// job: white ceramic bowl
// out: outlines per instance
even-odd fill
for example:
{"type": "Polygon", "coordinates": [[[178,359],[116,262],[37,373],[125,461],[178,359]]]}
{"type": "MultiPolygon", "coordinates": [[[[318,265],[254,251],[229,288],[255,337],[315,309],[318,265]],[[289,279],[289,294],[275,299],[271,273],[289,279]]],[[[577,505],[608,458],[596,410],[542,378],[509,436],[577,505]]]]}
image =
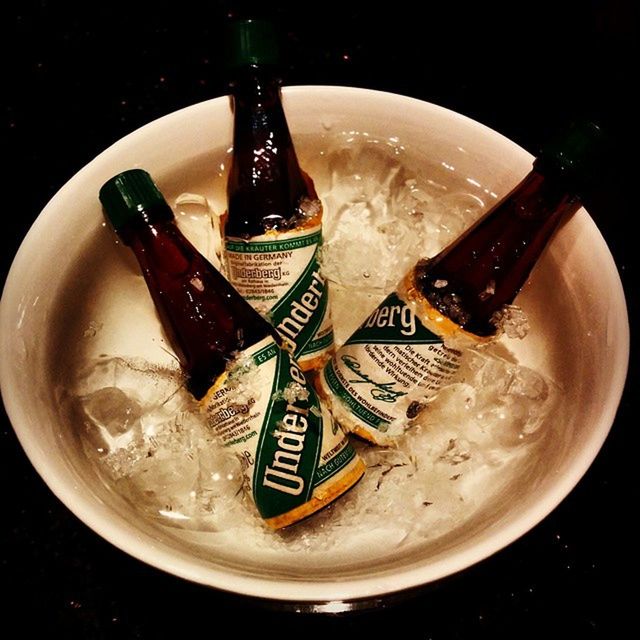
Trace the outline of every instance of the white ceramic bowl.
{"type": "MultiPolygon", "coordinates": [[[[433,581],[480,561],[516,539],[547,515],[569,492],[591,464],[611,427],[622,390],[628,361],[628,323],[622,287],[607,245],[584,209],[559,231],[522,299],[533,328],[521,347],[524,360],[564,382],[564,404],[555,419],[556,441],[541,453],[546,457],[528,477],[472,521],[435,543],[407,552],[398,549],[383,557],[343,561],[329,566],[301,561],[290,567],[285,558],[267,560],[252,552],[236,558],[214,553],[203,554],[141,518],[100,483],[60,415],[52,392],[60,364],[53,355],[61,333],[72,329],[61,325],[61,314],[71,318],[77,300],[68,292],[79,262],[93,247],[103,219],[96,195],[100,187],[111,176],[132,166],[144,166],[165,189],[179,183],[185,166],[205,177],[212,169],[206,162],[212,147],[231,144],[231,120],[227,98],[219,98],[178,111],[153,122],[114,144],[65,184],[39,216],[17,254],[3,293],[0,324],[2,393],[10,419],[29,458],[51,489],[81,520],[122,550],[158,568],[197,582],[245,594],[294,601],[340,601],[377,596],[433,581]]],[[[395,137],[433,164],[453,168],[476,189],[504,194],[530,169],[532,157],[514,143],[479,123],[437,106],[401,96],[360,89],[333,87],[293,87],[285,89],[286,109],[293,134],[323,134],[330,125],[332,131],[366,131],[382,138],[395,137]]],[[[100,255],[91,255],[99,266],[100,255]]]]}

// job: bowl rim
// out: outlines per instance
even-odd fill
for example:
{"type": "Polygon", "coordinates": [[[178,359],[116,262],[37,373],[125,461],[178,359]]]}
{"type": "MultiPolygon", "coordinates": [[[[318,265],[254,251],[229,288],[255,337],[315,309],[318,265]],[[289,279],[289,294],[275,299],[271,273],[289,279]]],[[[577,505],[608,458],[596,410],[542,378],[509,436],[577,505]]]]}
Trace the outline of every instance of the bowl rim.
{"type": "MultiPolygon", "coordinates": [[[[63,474],[51,469],[43,452],[34,443],[27,425],[26,411],[16,400],[15,385],[7,359],[0,359],[0,384],[6,410],[20,443],[34,467],[54,494],[84,523],[113,545],[147,564],[194,582],[245,595],[281,601],[338,603],[375,597],[419,586],[448,576],[489,557],[529,531],[553,510],[570,492],[586,472],[602,446],[614,421],[626,378],[629,355],[629,328],[626,302],[619,274],[605,240],[588,214],[583,211],[582,220],[601,249],[601,265],[612,285],[611,295],[620,311],[614,318],[613,334],[617,343],[617,357],[606,402],[601,408],[597,428],[567,469],[534,505],[500,529],[499,535],[487,535],[446,557],[395,572],[323,582],[251,576],[238,572],[219,569],[199,563],[198,559],[157,545],[132,527],[128,530],[108,517],[109,509],[82,493],[63,474]]],[[[9,353],[12,313],[20,294],[19,274],[28,262],[31,249],[45,220],[56,208],[56,202],[96,165],[106,161],[124,146],[203,110],[208,111],[214,103],[228,100],[225,95],[183,108],[151,121],[115,142],[75,174],[51,199],[38,216],[21,244],[8,273],[0,305],[0,347],[2,353],[9,353]]],[[[286,97],[310,96],[320,100],[330,93],[347,100],[350,96],[377,101],[392,101],[399,109],[402,104],[435,112],[455,123],[469,125],[493,137],[497,136],[531,158],[530,154],[501,134],[466,116],[432,103],[393,93],[361,88],[324,85],[284,87],[286,97]]]]}

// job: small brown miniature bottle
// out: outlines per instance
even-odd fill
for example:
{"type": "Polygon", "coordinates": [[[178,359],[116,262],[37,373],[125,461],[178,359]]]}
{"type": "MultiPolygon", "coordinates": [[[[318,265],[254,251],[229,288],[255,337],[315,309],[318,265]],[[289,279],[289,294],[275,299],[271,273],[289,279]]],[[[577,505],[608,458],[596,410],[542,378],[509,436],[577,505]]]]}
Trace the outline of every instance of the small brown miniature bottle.
{"type": "Polygon", "coordinates": [[[234,117],[233,156],[227,184],[228,208],[224,223],[225,255],[228,277],[234,286],[252,306],[270,320],[282,338],[284,346],[294,355],[303,370],[318,369],[325,363],[333,349],[333,333],[329,310],[329,297],[327,283],[321,274],[318,255],[322,242],[322,206],[311,179],[300,167],[289,130],[281,98],[281,81],[277,71],[277,43],[272,23],[260,20],[246,20],[230,23],[227,50],[234,78],[230,85],[234,117]]]}
{"type": "Polygon", "coordinates": [[[247,475],[253,498],[261,515],[271,527],[278,528],[293,524],[328,504],[350,488],[363,475],[364,465],[345,435],[322,406],[295,360],[282,347],[274,330],[191,244],[177,227],[172,210],[148,174],[139,168],[116,175],[101,188],[100,197],[107,217],[122,240],[134,252],[163,323],[177,352],[186,375],[188,388],[201,403],[209,426],[222,443],[248,463],[247,475]]]}
{"type": "Polygon", "coordinates": [[[514,300],[559,224],[581,207],[579,194],[596,173],[597,159],[602,140],[599,128],[589,122],[572,128],[565,137],[546,147],[534,163],[532,171],[507,195],[461,236],[432,259],[420,260],[390,296],[373,312],[328,362],[319,379],[319,389],[331,402],[333,415],[345,429],[379,444],[388,444],[410,426],[424,406],[424,402],[452,378],[459,366],[461,352],[457,347],[485,342],[494,338],[502,310],[514,300]]]}

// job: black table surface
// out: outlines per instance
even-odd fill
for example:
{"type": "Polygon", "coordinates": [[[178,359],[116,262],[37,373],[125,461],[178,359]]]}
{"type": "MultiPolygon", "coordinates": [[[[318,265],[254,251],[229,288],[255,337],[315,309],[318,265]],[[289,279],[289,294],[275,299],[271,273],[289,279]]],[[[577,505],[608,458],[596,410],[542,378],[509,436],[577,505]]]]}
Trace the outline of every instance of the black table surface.
{"type": "MultiPolygon", "coordinates": [[[[2,272],[4,278],[21,240],[44,205],[71,176],[108,145],[147,122],[182,107],[226,93],[220,32],[225,16],[261,11],[281,20],[288,52],[287,83],[361,86],[403,94],[440,104],[487,124],[534,153],[542,140],[578,115],[594,116],[609,130],[615,142],[609,171],[593,186],[585,201],[611,249],[626,290],[632,326],[637,322],[638,307],[631,252],[635,242],[627,222],[637,213],[630,200],[635,184],[629,164],[638,115],[632,94],[637,31],[631,0],[516,3],[446,3],[417,10],[411,2],[375,9],[372,2],[272,3],[190,2],[165,4],[140,2],[72,3],[35,1],[3,3],[0,13],[3,102],[0,127],[5,155],[2,272]]],[[[298,613],[263,602],[195,585],[161,572],[131,558],[93,533],[57,500],[34,471],[18,443],[6,415],[1,418],[0,474],[3,497],[0,525],[0,611],[4,625],[17,622],[22,637],[39,630],[65,638],[159,638],[201,632],[217,635],[224,621],[240,632],[337,634],[363,632],[379,638],[392,629],[420,638],[526,637],[556,632],[577,637],[609,637],[635,619],[625,578],[633,579],[638,560],[629,519],[634,509],[631,470],[637,463],[632,405],[638,370],[634,353],[625,392],[613,429],[596,461],[574,491],[545,520],[512,545],[484,561],[436,584],[379,602],[369,611],[338,615],[298,613]]]]}

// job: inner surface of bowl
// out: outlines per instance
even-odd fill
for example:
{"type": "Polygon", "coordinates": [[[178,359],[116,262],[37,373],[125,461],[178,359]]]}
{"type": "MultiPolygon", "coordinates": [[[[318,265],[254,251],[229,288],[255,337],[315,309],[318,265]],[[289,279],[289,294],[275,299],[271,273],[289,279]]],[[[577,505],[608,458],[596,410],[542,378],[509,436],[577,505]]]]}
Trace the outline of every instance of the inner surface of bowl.
{"type": "MultiPolygon", "coordinates": [[[[527,313],[532,329],[525,340],[507,345],[525,365],[538,369],[559,386],[560,399],[537,454],[462,523],[435,539],[406,545],[370,546],[364,533],[342,549],[316,550],[295,557],[262,549],[209,541],[197,532],[178,532],[141,518],[137,511],[98,477],[60,408],[59,379],[83,357],[112,353],[172,364],[172,355],[161,350],[163,335],[145,286],[132,259],[126,256],[104,224],[97,196],[100,186],[116,173],[139,165],[151,172],[170,202],[181,192],[204,193],[219,211],[224,209],[224,190],[219,188],[231,140],[232,122],[227,98],[219,98],[180,111],[147,125],[113,145],[68,182],[45,208],[20,249],[5,288],[2,306],[2,384],[4,401],[21,442],[37,470],[68,507],[97,532],[127,552],[163,569],[198,582],[253,595],[294,600],[340,600],[373,596],[428,582],[470,565],[508,544],[544,517],[574,486],[596,455],[612,423],[626,373],[629,333],[620,281],[605,243],[584,209],[562,227],[535,271],[531,282],[518,301],[527,313]],[[89,319],[105,326],[87,348],[83,340],[89,319]]],[[[509,191],[531,168],[531,156],[506,138],[462,116],[436,106],[408,98],[366,90],[324,87],[293,87],[285,90],[285,107],[299,155],[322,192],[322,150],[337,136],[363,136],[405,147],[419,166],[435,175],[451,173],[488,204],[509,191]]],[[[344,303],[338,311],[344,324],[354,328],[364,319],[344,303]]]]}

